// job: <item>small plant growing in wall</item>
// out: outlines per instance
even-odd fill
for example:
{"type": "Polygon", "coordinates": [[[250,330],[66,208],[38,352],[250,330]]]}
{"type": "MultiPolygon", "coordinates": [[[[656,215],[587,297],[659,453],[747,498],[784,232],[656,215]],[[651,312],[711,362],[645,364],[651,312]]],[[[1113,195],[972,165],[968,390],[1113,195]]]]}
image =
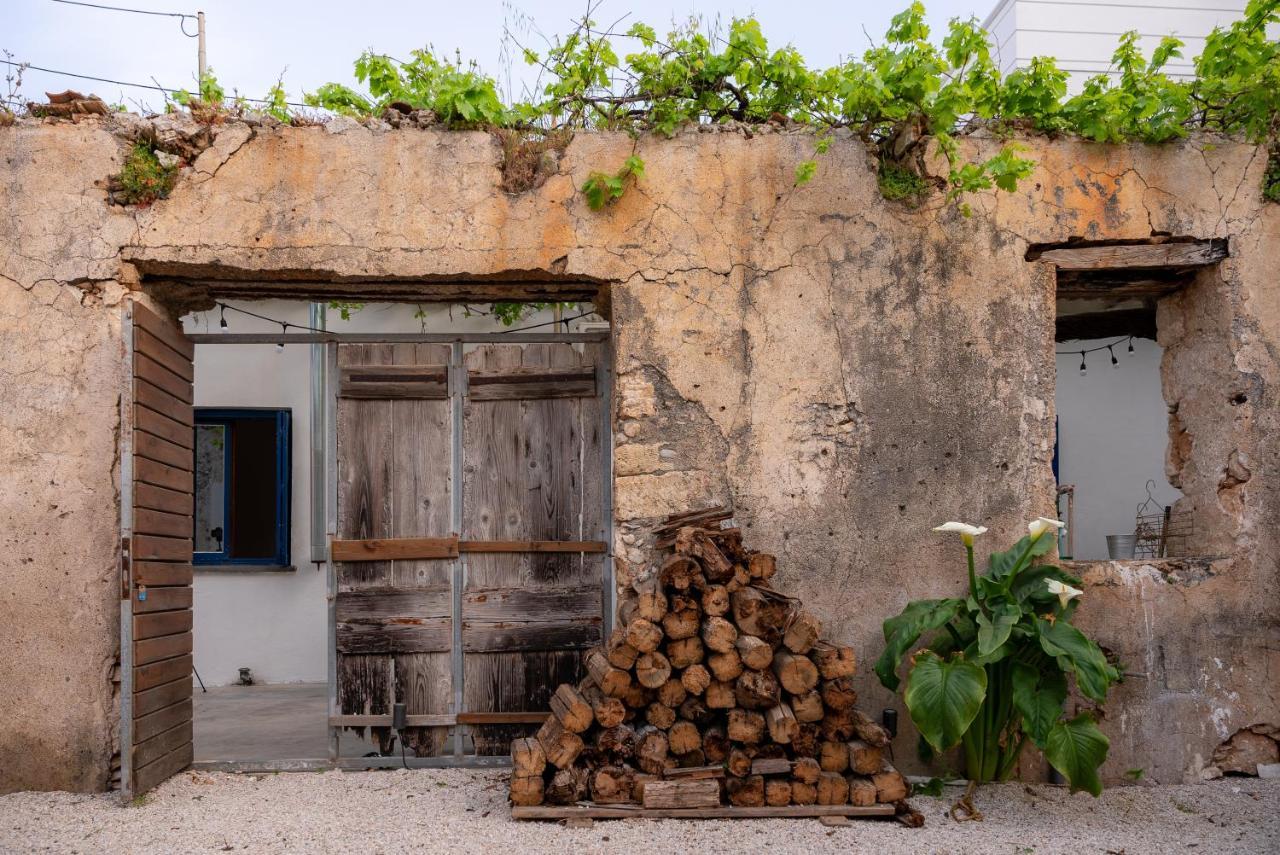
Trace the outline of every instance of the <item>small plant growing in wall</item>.
{"type": "Polygon", "coordinates": [[[146,205],[158,199],[167,198],[174,186],[178,171],[177,163],[165,164],[155,150],[140,141],[132,146],[118,175],[111,180],[110,185],[114,200],[127,205],[146,205]]]}
{"type": "Polygon", "coordinates": [[[636,155],[630,155],[624,162],[621,168],[612,175],[594,171],[590,174],[581,189],[591,210],[598,211],[622,197],[629,182],[641,179],[644,173],[644,161],[636,155]]]}
{"type": "MultiPolygon", "coordinates": [[[[968,597],[914,601],[882,626],[887,646],[874,667],[881,683],[893,691],[901,686],[898,671],[905,657],[909,664],[903,699],[921,735],[924,753],[941,753],[962,744],[966,772],[972,787],[978,783],[1010,779],[1026,742],[1031,741],[1072,786],[1098,796],[1102,789],[1098,771],[1110,746],[1090,709],[1068,716],[1064,711],[1070,679],[1082,697],[1099,705],[1120,675],[1096,644],[1071,624],[1082,583],[1056,566],[1031,562],[1052,549],[1061,522],[1041,518],[1029,524],[1029,533],[1008,550],[991,554],[985,574],[975,574],[974,539],[987,529],[952,521],[934,530],[959,533],[967,553],[969,589],[968,597]],[[923,637],[923,647],[906,657],[923,637]]],[[[973,810],[965,795],[964,808],[973,810]]]]}

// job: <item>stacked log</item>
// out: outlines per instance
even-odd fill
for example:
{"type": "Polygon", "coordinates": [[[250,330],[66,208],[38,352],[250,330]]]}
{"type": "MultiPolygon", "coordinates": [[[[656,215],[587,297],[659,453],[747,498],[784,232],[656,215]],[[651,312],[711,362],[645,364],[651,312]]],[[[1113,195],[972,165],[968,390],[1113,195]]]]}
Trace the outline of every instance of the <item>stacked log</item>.
{"type": "Polygon", "coordinates": [[[821,622],[799,602],[772,587],[778,564],[774,556],[745,549],[739,529],[726,527],[727,510],[673,516],[655,531],[658,547],[668,551],[624,590],[618,609],[620,622],[605,644],[584,656],[586,674],[577,685],[564,684],[553,693],[550,716],[535,737],[512,743],[511,801],[518,805],[640,803],[648,807],[766,806],[902,803],[908,793],[905,779],[884,759],[890,733],[856,709],[853,650],[821,640],[821,622]]]}

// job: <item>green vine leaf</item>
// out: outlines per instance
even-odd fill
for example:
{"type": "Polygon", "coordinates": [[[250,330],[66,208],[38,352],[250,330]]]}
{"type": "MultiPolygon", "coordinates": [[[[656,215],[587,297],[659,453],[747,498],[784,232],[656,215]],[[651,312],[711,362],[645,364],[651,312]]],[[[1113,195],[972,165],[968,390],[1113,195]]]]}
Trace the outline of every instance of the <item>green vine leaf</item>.
{"type": "Polygon", "coordinates": [[[615,202],[624,195],[628,180],[638,180],[644,176],[645,163],[639,156],[630,155],[616,174],[610,175],[595,171],[591,172],[581,188],[590,209],[594,211],[602,210],[606,206],[615,202]]]}
{"type": "MultiPolygon", "coordinates": [[[[1184,45],[1168,36],[1145,57],[1136,32],[1122,34],[1112,57],[1112,73],[1093,76],[1076,95],[1067,96],[1066,74],[1051,57],[1034,57],[1026,67],[1003,76],[990,54],[990,38],[974,19],[953,19],[939,40],[929,31],[922,3],[914,2],[893,18],[885,38],[863,53],[826,68],[810,67],[794,48],[771,46],[758,21],[750,17],[731,20],[725,33],[710,33],[699,19],[669,29],[664,36],[643,22],[617,33],[583,16],[573,31],[538,51],[515,44],[525,61],[540,68],[541,88],[528,98],[504,104],[493,79],[459,57],[443,58],[428,47],[410,53],[405,62],[369,50],[355,61],[355,75],[365,92],[332,82],[305,97],[308,104],[361,118],[380,114],[392,101],[431,111],[445,127],[500,126],[524,131],[599,130],[671,136],[688,124],[804,125],[815,131],[815,154],[795,165],[795,185],[810,183],[835,131],[852,130],[880,162],[880,187],[887,197],[916,200],[943,183],[947,197],[968,215],[972,193],[1013,192],[1035,167],[1011,145],[985,160],[957,141],[974,131],[1073,133],[1104,143],[1172,141],[1200,129],[1242,135],[1255,144],[1273,146],[1280,137],[1280,44],[1266,32],[1280,22],[1280,0],[1249,0],[1242,18],[1209,34],[1195,63],[1193,80],[1174,79],[1166,71],[1184,45]],[[946,162],[944,182],[934,182],[923,171],[932,142],[946,162]]],[[[589,177],[588,203],[597,211],[620,197],[612,178],[640,178],[601,171],[589,177]]],[[[1269,172],[1264,198],[1280,201],[1280,182],[1269,172]]],[[[201,82],[201,98],[222,98],[213,80],[201,82]]],[[[273,91],[268,110],[279,106],[273,91]]]]}
{"type": "Polygon", "coordinates": [[[795,172],[795,185],[798,186],[806,184],[814,177],[817,167],[817,162],[813,159],[800,162],[796,167],[795,172]]]}

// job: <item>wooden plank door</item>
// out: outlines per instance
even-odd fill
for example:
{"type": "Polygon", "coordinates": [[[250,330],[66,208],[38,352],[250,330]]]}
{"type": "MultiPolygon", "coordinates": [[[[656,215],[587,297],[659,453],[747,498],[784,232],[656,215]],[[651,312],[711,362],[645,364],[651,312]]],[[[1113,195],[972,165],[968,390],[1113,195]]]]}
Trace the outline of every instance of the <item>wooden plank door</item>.
{"type": "Polygon", "coordinates": [[[192,655],[193,367],[194,347],[174,322],[137,302],[128,306],[125,327],[134,396],[126,414],[123,475],[127,485],[122,521],[122,725],[121,729],[122,789],[128,798],[146,792],[192,762],[192,655]]]}
{"type": "Polygon", "coordinates": [[[344,726],[370,726],[384,751],[391,746],[388,724],[395,703],[404,701],[409,719],[405,745],[420,757],[441,755],[452,727],[454,756],[464,753],[468,732],[477,755],[506,755],[511,739],[530,732],[557,684],[578,677],[581,650],[601,640],[605,600],[604,406],[599,378],[602,344],[467,345],[419,344],[339,345],[337,424],[338,476],[335,623],[338,713],[344,726]]]}
{"type": "MultiPolygon", "coordinates": [[[[337,537],[346,540],[395,539],[449,536],[455,529],[452,507],[451,412],[447,378],[452,346],[432,344],[339,345],[338,356],[339,380],[337,415],[338,488],[337,537]]],[[[337,685],[339,712],[344,715],[390,715],[394,702],[405,702],[409,716],[447,714],[451,708],[452,590],[453,560],[387,558],[379,560],[338,562],[336,603],[337,685]]],[[[437,756],[449,732],[443,727],[409,727],[405,746],[418,756],[437,756]]],[[[379,725],[372,732],[385,752],[390,746],[390,729],[379,725]]],[[[374,554],[395,554],[374,548],[374,554]]]]}
{"type": "MultiPolygon", "coordinates": [[[[466,356],[467,382],[463,431],[463,544],[498,543],[506,552],[465,552],[466,575],[461,614],[464,658],[464,709],[472,715],[547,711],[550,695],[560,683],[579,679],[582,650],[600,641],[603,624],[604,578],[603,542],[589,547],[600,551],[521,551],[524,541],[530,550],[602,540],[605,510],[601,492],[605,441],[596,376],[603,345],[548,344],[476,346],[466,356]]],[[[480,724],[472,730],[477,755],[506,755],[511,740],[534,732],[536,724],[480,724]]]]}

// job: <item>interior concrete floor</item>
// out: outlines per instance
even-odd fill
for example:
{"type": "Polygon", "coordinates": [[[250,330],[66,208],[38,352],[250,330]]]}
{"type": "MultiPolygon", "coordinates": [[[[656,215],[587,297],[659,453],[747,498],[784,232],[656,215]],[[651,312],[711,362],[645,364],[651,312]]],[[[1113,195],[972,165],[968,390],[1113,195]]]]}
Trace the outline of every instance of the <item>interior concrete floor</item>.
{"type": "MultiPolygon", "coordinates": [[[[327,688],[323,682],[263,685],[210,687],[203,693],[198,684],[194,688],[194,753],[196,762],[323,759],[328,757],[327,688]]],[[[349,730],[340,737],[340,756],[360,758],[376,747],[349,730]]]]}

